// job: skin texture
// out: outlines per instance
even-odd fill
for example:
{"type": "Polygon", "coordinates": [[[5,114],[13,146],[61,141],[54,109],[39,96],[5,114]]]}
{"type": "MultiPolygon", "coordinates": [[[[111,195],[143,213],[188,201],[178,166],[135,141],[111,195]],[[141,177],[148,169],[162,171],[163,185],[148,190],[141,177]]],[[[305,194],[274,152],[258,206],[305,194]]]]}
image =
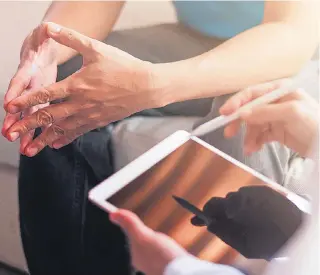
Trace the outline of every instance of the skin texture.
{"type": "MultiPolygon", "coordinates": [[[[301,89],[296,89],[286,96],[273,103],[267,105],[256,107],[241,114],[241,119],[232,123],[225,128],[225,137],[232,137],[238,132],[241,122],[246,123],[247,129],[245,140],[244,149],[247,154],[260,150],[264,143],[276,141],[287,146],[302,156],[307,156],[309,147],[318,131],[319,106],[317,102],[301,89]]],[[[284,85],[288,85],[288,80],[281,80],[259,85],[248,88],[232,97],[221,107],[220,112],[223,115],[229,115],[247,103],[284,85]]]]}
{"type": "MultiPolygon", "coordinates": [[[[141,78],[131,74],[127,64],[133,60],[129,55],[123,57],[118,64],[122,69],[112,80],[106,75],[101,74],[90,83],[95,90],[100,90],[100,96],[103,97],[103,91],[99,88],[101,84],[113,85],[115,80],[118,87],[126,86],[128,82],[136,82],[135,87],[148,91],[148,96],[143,103],[132,99],[137,90],[131,89],[132,96],[118,95],[119,90],[112,95],[121,99],[120,106],[128,106],[129,112],[126,107],[119,111],[117,119],[125,117],[133,111],[155,107],[164,106],[171,103],[200,98],[213,97],[237,91],[254,84],[284,77],[297,73],[305,62],[312,56],[317,44],[317,1],[267,1],[265,5],[263,23],[236,36],[208,52],[190,59],[164,64],[152,64],[144,67],[141,78]]],[[[54,72],[50,75],[39,73],[45,70],[56,71],[56,64],[63,62],[72,56],[78,51],[72,47],[58,45],[46,34],[47,24],[43,24],[26,40],[22,52],[21,63],[17,71],[17,75],[13,78],[5,98],[5,108],[8,114],[4,122],[2,132],[5,137],[12,141],[22,135],[9,128],[18,121],[20,117],[16,112],[12,100],[22,95],[26,89],[34,91],[42,87],[46,88],[55,81],[54,72]],[[31,74],[30,69],[36,63],[37,71],[31,74]],[[48,56],[53,56],[53,62],[47,62],[48,56]],[[36,85],[32,84],[34,79],[38,80],[36,85]]],[[[100,39],[109,33],[121,10],[122,4],[118,2],[108,2],[104,4],[95,2],[83,4],[62,2],[53,4],[47,13],[45,21],[49,20],[60,23],[96,39],[100,39]],[[108,20],[98,28],[99,24],[102,20],[102,15],[104,10],[108,10],[108,20]],[[80,20],[81,16],[85,16],[86,20],[80,20]],[[71,18],[69,10],[74,11],[71,18]]],[[[31,144],[32,128],[28,140],[22,143],[21,152],[29,156],[34,156],[31,152],[38,152],[46,145],[52,146],[52,138],[42,137],[41,143],[31,144]],[[30,151],[25,146],[38,147],[30,151]]],[[[76,129],[65,129],[59,133],[68,133],[63,141],[65,145],[78,135],[84,132],[79,124],[76,129]]],[[[26,117],[35,111],[25,100],[25,104],[19,106],[19,112],[23,111],[26,117]]],[[[31,104],[38,109],[43,108],[43,98],[39,98],[31,104]]],[[[113,121],[115,117],[104,117],[100,124],[113,121]]],[[[83,90],[79,81],[73,84],[74,90],[83,90]]],[[[103,51],[105,59],[112,60],[112,56],[103,51]]],[[[21,128],[27,128],[27,123],[24,119],[21,128]]],[[[91,129],[97,125],[93,122],[87,130],[91,129]]],[[[99,117],[108,115],[100,112],[99,117]]],[[[109,69],[114,72],[116,68],[109,69]]],[[[25,96],[30,96],[28,91],[25,96]]],[[[38,123],[38,128],[43,123],[38,123]]],[[[102,54],[98,50],[97,55],[102,54]]]]}
{"type": "MultiPolygon", "coordinates": [[[[13,77],[10,83],[4,99],[4,105],[22,94],[26,94],[33,90],[40,89],[41,87],[50,85],[55,82],[57,74],[57,63],[55,57],[55,52],[52,43],[48,40],[48,36],[45,28],[41,25],[34,30],[26,39],[22,47],[20,55],[20,64],[16,73],[13,77]]],[[[11,114],[7,113],[3,123],[2,134],[6,136],[6,130],[15,123],[20,120],[20,113],[11,114]]],[[[23,152],[25,148],[32,140],[34,134],[34,130],[30,131],[20,135],[21,139],[20,144],[20,151],[23,152]]],[[[22,114],[23,116],[27,116],[49,105],[47,104],[38,104],[30,108],[25,109],[22,114]]],[[[7,137],[11,140],[15,140],[20,136],[14,133],[7,137]]]]}
{"type": "MultiPolygon", "coordinates": [[[[4,101],[5,104],[23,93],[36,90],[56,82],[57,70],[57,65],[63,63],[78,53],[73,49],[60,44],[49,38],[46,32],[46,25],[41,24],[30,33],[25,39],[21,49],[20,63],[16,73],[13,77],[8,88],[4,101]]],[[[70,2],[66,1],[62,2],[58,1],[51,4],[42,21],[53,21],[61,24],[64,26],[77,30],[88,36],[99,40],[105,38],[111,30],[125,2],[119,1],[82,2],[72,1],[70,2]]],[[[20,120],[20,114],[12,115],[7,113],[3,123],[2,134],[12,141],[16,139],[17,135],[9,136],[6,132],[14,123],[20,120]]],[[[20,152],[24,154],[26,146],[32,141],[34,130],[21,137],[20,144],[20,152]]],[[[40,104],[24,111],[23,115],[27,116],[49,105],[47,104],[40,104]]]]}
{"type": "Polygon", "coordinates": [[[84,60],[82,68],[77,72],[59,83],[55,83],[50,86],[31,92],[11,101],[7,108],[9,113],[19,113],[26,108],[31,108],[39,103],[45,104],[58,99],[63,99],[63,103],[51,105],[30,115],[23,121],[18,122],[11,127],[11,135],[17,133],[23,135],[38,127],[42,127],[51,124],[48,128],[26,148],[26,153],[30,156],[35,155],[47,145],[51,146],[57,149],[69,143],[82,134],[121,119],[143,109],[147,106],[151,108],[158,107],[152,100],[148,90],[142,86],[147,77],[144,75],[149,64],[138,59],[118,49],[82,35],[72,30],[60,27],[54,24],[46,24],[48,35],[53,39],[76,50],[82,54],[84,60]],[[123,102],[134,102],[134,104],[127,105],[123,102]]]}

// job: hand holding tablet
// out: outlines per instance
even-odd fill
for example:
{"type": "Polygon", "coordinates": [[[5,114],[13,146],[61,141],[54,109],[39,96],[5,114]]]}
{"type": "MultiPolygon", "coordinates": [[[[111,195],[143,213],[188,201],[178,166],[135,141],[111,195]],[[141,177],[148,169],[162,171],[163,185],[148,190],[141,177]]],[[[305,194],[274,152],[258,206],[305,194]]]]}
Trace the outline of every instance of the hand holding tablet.
{"type": "Polygon", "coordinates": [[[225,198],[228,193],[237,191],[244,186],[260,185],[279,191],[286,196],[290,194],[291,199],[295,200],[298,196],[288,191],[274,182],[199,139],[183,131],[179,131],[166,139],[90,191],[89,196],[90,200],[103,209],[112,213],[117,207],[129,210],[137,214],[148,227],[155,231],[159,231],[168,235],[175,240],[183,247],[192,254],[206,260],[217,261],[221,255],[217,248],[222,248],[223,243],[215,236],[202,227],[195,227],[189,222],[193,215],[177,204],[171,196],[175,195],[185,199],[195,206],[200,209],[213,197],[225,198]]]}

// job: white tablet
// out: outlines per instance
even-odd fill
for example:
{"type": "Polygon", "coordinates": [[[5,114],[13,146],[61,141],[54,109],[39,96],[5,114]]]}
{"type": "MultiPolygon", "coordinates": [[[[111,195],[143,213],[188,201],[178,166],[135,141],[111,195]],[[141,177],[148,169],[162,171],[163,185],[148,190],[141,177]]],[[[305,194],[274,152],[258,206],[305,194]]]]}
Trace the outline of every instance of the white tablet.
{"type": "Polygon", "coordinates": [[[178,131],[167,138],[138,158],[91,190],[88,198],[99,207],[109,212],[113,212],[118,208],[128,209],[134,212],[142,219],[145,224],[155,230],[165,233],[172,237],[194,255],[207,260],[213,260],[218,256],[211,253],[221,242],[203,228],[193,227],[190,222],[191,214],[183,209],[173,200],[172,195],[182,197],[201,209],[206,202],[212,197],[223,197],[231,191],[237,191],[241,186],[256,185],[267,185],[279,191],[305,211],[308,206],[308,202],[250,168],[234,159],[210,145],[184,131],[178,131]]]}

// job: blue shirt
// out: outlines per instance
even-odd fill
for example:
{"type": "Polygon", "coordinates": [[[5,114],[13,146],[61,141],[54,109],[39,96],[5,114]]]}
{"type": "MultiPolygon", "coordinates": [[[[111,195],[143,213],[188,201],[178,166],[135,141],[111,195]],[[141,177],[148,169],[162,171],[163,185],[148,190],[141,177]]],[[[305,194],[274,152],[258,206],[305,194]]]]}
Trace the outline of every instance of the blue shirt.
{"type": "Polygon", "coordinates": [[[260,24],[262,22],[264,11],[264,1],[174,1],[178,21],[206,35],[225,39],[230,38],[248,29],[260,24]]]}

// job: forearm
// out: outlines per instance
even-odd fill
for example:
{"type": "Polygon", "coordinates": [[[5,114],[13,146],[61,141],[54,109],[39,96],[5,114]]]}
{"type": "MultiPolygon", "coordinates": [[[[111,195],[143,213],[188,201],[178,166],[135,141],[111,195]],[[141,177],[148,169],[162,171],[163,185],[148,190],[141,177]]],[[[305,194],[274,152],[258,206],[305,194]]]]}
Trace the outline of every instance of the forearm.
{"type": "MultiPolygon", "coordinates": [[[[70,1],[62,2],[58,1],[52,3],[45,15],[43,21],[46,22],[53,22],[66,27],[70,28],[94,39],[101,40],[105,38],[111,30],[119,15],[122,7],[125,2],[123,1],[105,1],[94,2],[70,1]]],[[[71,49],[59,44],[55,43],[54,47],[55,47],[57,54],[57,60],[58,64],[63,63],[77,53],[71,49]]]]}
{"type": "Polygon", "coordinates": [[[300,35],[301,33],[292,26],[281,22],[277,23],[268,23],[260,25],[245,32],[227,41],[216,48],[202,55],[186,60],[173,63],[162,64],[156,65],[155,74],[155,86],[163,92],[164,104],[198,98],[206,98],[234,92],[254,84],[289,76],[297,73],[304,63],[310,58],[314,51],[317,43],[316,34],[314,39],[307,36],[310,42],[306,43],[300,35]]]}

